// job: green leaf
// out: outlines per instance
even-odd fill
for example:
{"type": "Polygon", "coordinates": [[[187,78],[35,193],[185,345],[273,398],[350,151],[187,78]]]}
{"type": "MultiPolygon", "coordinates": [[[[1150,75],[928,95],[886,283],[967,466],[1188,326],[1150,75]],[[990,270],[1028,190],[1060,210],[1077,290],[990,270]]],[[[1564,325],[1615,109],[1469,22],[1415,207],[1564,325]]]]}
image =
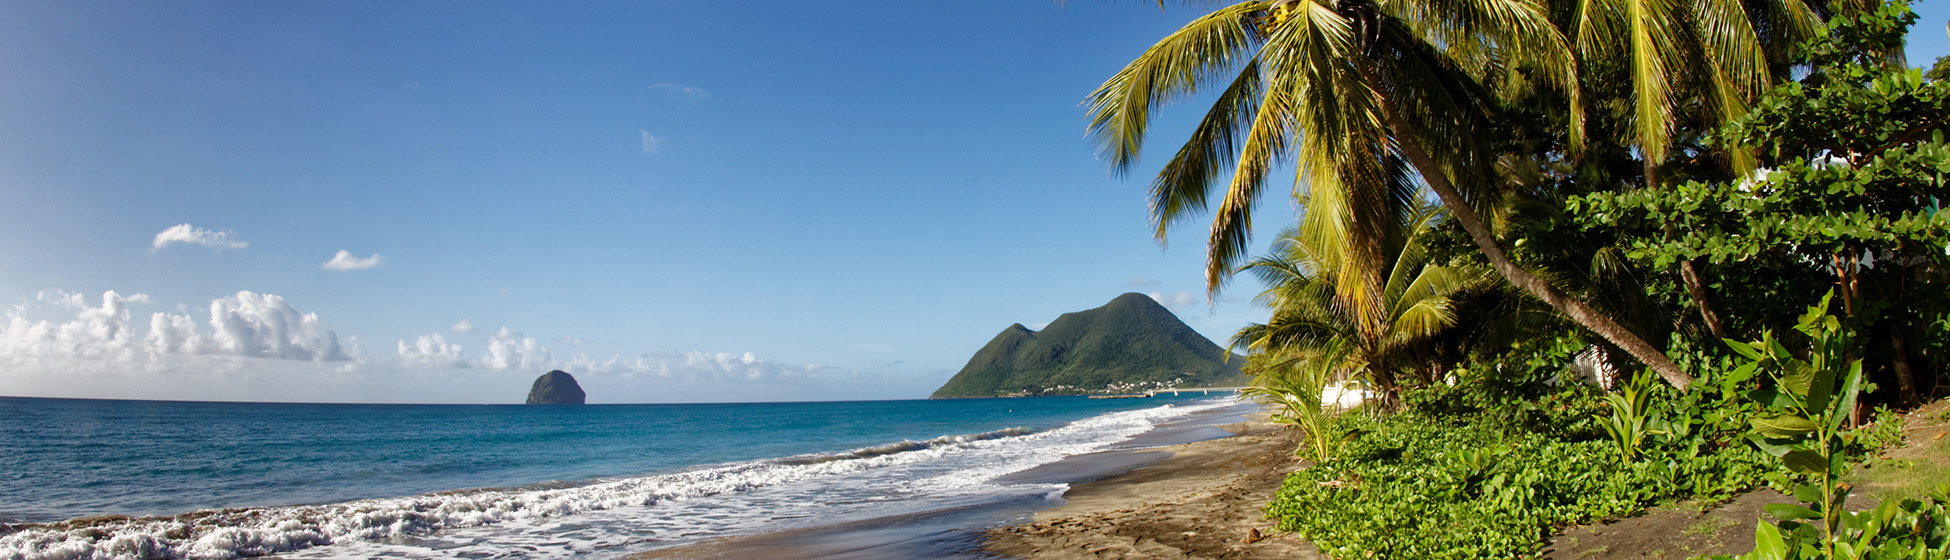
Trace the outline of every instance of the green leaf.
{"type": "Polygon", "coordinates": [[[1823,495],[1821,489],[1812,484],[1801,484],[1794,488],[1792,493],[1795,498],[1805,503],[1815,503],[1821,501],[1823,495]]]}
{"type": "Polygon", "coordinates": [[[1722,340],[1733,350],[1738,354],[1750,360],[1761,360],[1760,349],[1757,344],[1751,344],[1728,338],[1722,340]]]}
{"type": "Polygon", "coordinates": [[[1798,504],[1780,503],[1763,504],[1762,509],[1767,513],[1779,519],[1787,520],[1802,519],[1818,519],[1822,517],[1820,513],[1798,504]]]}
{"type": "Polygon", "coordinates": [[[1807,410],[1813,412],[1825,410],[1835,389],[1835,378],[1836,372],[1832,369],[1825,368],[1813,371],[1805,404],[1807,410]]]}
{"type": "Polygon", "coordinates": [[[1791,451],[1805,448],[1795,441],[1791,440],[1777,440],[1765,438],[1758,434],[1750,434],[1745,437],[1763,452],[1776,457],[1780,457],[1791,451]]]}
{"type": "Polygon", "coordinates": [[[1862,369],[1860,359],[1850,364],[1850,370],[1844,379],[1841,391],[1828,420],[1828,433],[1834,433],[1839,427],[1840,423],[1854,407],[1862,385],[1862,369]]]}
{"type": "Polygon", "coordinates": [[[1792,450],[1781,456],[1784,466],[1794,471],[1810,474],[1819,474],[1827,471],[1831,465],[1829,459],[1812,450],[1792,450]]]}
{"type": "Polygon", "coordinates": [[[1746,394],[1749,399],[1761,403],[1770,408],[1777,409],[1788,409],[1794,406],[1792,398],[1777,390],[1771,389],[1760,389],[1747,392],[1746,394]]]}
{"type": "Polygon", "coordinates": [[[1797,360],[1784,364],[1785,376],[1781,379],[1780,387],[1793,395],[1802,396],[1808,395],[1816,376],[1810,365],[1806,362],[1797,360]]]}
{"type": "Polygon", "coordinates": [[[1755,431],[1767,437],[1780,439],[1797,438],[1817,430],[1817,426],[1812,421],[1798,416],[1780,415],[1755,417],[1752,422],[1755,431]]]}
{"type": "Polygon", "coordinates": [[[1753,560],[1785,560],[1787,552],[1785,540],[1777,529],[1773,525],[1766,523],[1758,523],[1755,538],[1755,548],[1746,558],[1753,560]]]}

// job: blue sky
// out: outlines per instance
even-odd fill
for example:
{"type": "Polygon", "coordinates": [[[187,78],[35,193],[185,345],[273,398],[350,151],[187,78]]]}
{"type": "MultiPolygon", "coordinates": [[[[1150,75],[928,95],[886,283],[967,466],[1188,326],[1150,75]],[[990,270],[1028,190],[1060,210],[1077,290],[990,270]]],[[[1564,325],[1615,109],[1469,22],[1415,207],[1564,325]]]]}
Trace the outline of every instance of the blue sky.
{"type": "MultiPolygon", "coordinates": [[[[281,401],[508,402],[520,399],[533,377],[555,367],[575,373],[597,402],[740,401],[924,397],[1007,324],[1038,325],[1129,291],[1155,293],[1192,326],[1216,341],[1265,314],[1247,302],[1258,287],[1242,280],[1211,306],[1202,297],[1202,218],[1177,231],[1168,249],[1151,239],[1143,195],[1160,150],[1127,180],[1109,176],[1083,135],[1082,97],[1141,50],[1192,16],[1135,3],[1022,1],[513,3],[507,2],[166,3],[8,2],[0,21],[0,252],[0,395],[281,401]]],[[[1911,61],[1922,65],[1945,51],[1943,1],[1920,4],[1911,61]]],[[[1155,146],[1171,148],[1198,110],[1169,111],[1155,146]]],[[[1262,209],[1260,245],[1292,213],[1277,196],[1262,209]]]]}

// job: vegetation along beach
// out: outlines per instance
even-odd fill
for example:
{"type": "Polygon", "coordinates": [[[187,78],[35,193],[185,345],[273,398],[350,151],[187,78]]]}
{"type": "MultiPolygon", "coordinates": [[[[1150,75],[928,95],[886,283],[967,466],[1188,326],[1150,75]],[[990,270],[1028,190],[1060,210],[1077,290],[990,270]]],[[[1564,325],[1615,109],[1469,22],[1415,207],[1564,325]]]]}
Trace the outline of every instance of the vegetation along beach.
{"type": "Polygon", "coordinates": [[[0,297],[0,560],[316,558],[914,559],[1563,559],[1654,558],[1950,560],[1950,87],[1950,5],[1940,0],[1255,0],[1242,2],[260,3],[205,0],[165,4],[25,0],[0,9],[0,297]]]}

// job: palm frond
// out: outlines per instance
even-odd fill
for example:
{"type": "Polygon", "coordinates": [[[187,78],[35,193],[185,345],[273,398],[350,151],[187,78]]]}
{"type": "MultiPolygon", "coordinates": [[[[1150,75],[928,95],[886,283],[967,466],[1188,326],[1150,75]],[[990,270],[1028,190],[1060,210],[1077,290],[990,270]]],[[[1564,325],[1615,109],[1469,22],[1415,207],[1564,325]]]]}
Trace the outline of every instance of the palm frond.
{"type": "Polygon", "coordinates": [[[1154,45],[1110,78],[1086,99],[1089,110],[1089,136],[1099,145],[1099,155],[1109,161],[1114,172],[1127,172],[1138,161],[1144,136],[1155,107],[1195,93],[1208,82],[1225,74],[1228,69],[1248,58],[1258,41],[1257,27],[1253,25],[1254,15],[1263,11],[1266,2],[1245,2],[1220,9],[1193,21],[1154,45]]]}
{"type": "Polygon", "coordinates": [[[1219,97],[1187,141],[1153,181],[1149,208],[1155,236],[1162,243],[1170,226],[1189,213],[1205,211],[1212,182],[1237,158],[1236,142],[1251,122],[1263,92],[1263,77],[1258,60],[1249,60],[1231,84],[1219,97]]]}

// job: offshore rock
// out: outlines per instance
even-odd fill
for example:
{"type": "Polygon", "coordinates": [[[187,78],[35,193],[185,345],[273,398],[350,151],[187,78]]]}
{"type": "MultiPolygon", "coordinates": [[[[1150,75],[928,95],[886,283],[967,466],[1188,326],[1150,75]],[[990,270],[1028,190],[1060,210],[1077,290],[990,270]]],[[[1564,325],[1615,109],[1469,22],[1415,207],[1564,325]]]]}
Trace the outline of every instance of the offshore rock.
{"type": "Polygon", "coordinates": [[[558,369],[538,377],[529,392],[526,403],[530,405],[585,405],[586,394],[571,375],[558,369]]]}

